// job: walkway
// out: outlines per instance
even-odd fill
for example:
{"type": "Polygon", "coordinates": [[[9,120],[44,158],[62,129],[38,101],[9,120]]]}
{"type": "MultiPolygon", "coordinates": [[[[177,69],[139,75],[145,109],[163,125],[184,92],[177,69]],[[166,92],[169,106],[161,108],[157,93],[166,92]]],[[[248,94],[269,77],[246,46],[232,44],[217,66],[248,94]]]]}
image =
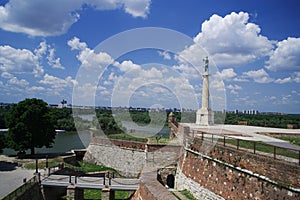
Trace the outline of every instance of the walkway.
{"type": "Polygon", "coordinates": [[[295,145],[290,144],[288,141],[281,140],[276,138],[264,135],[257,133],[277,133],[288,134],[299,135],[300,137],[300,129],[286,129],[276,128],[260,127],[254,126],[232,125],[220,125],[206,126],[202,126],[194,124],[187,123],[186,125],[190,126],[192,130],[205,130],[209,133],[218,134],[224,134],[229,135],[233,138],[246,140],[261,141],[266,143],[272,145],[283,148],[294,149],[292,150],[300,151],[300,147],[295,145]]]}
{"type": "Polygon", "coordinates": [[[11,168],[9,167],[14,165],[14,163],[10,163],[2,161],[0,161],[0,199],[1,199],[17,188],[21,186],[23,183],[23,179],[26,178],[27,180],[33,177],[34,171],[35,170],[28,170],[22,169],[18,167],[11,168]]]}
{"type": "Polygon", "coordinates": [[[137,189],[139,185],[139,179],[117,178],[110,179],[101,177],[79,177],[64,175],[49,175],[51,176],[47,177],[41,181],[42,186],[62,187],[66,187],[72,184],[77,187],[79,188],[88,189],[101,189],[107,186],[111,189],[114,190],[123,190],[132,191],[137,190],[137,189]]]}

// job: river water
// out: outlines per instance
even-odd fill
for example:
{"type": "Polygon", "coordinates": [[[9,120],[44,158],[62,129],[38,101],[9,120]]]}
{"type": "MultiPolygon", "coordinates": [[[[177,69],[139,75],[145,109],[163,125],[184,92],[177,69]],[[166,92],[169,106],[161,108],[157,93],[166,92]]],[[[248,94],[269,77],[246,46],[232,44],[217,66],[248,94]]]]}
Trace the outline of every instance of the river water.
{"type": "MultiPolygon", "coordinates": [[[[87,147],[90,141],[90,135],[89,131],[85,131],[81,133],[73,132],[67,132],[65,133],[57,134],[52,148],[37,148],[35,149],[36,153],[50,153],[67,152],[73,149],[83,149],[87,147]]],[[[1,154],[8,155],[15,155],[17,152],[11,149],[3,149],[3,153],[1,154]]],[[[27,151],[28,154],[31,151],[27,151]]]]}

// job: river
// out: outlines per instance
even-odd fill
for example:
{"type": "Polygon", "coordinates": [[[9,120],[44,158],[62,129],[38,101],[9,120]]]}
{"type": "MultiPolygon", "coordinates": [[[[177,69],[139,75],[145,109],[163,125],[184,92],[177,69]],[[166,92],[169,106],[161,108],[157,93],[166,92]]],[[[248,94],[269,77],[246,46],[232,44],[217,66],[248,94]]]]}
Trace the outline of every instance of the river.
{"type": "MultiPolygon", "coordinates": [[[[84,149],[89,144],[90,140],[90,132],[86,131],[79,134],[76,132],[69,132],[58,134],[57,134],[52,148],[37,148],[35,149],[36,153],[52,153],[63,152],[67,152],[73,149],[84,149]]],[[[3,153],[1,154],[8,155],[15,155],[17,152],[11,149],[3,149],[3,153]]],[[[29,149],[26,153],[30,153],[29,149]]]]}

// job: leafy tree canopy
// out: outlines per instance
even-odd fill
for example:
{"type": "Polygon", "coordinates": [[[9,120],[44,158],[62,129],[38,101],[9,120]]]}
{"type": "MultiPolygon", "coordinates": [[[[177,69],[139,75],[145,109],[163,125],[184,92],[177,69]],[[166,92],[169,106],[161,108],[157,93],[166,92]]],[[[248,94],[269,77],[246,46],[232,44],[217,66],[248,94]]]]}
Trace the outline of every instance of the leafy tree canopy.
{"type": "Polygon", "coordinates": [[[20,151],[30,149],[32,154],[34,154],[34,147],[40,148],[44,146],[48,148],[53,144],[55,137],[56,133],[51,119],[49,113],[49,108],[47,107],[47,103],[39,99],[34,98],[32,99],[26,99],[13,106],[11,111],[8,117],[8,123],[10,143],[9,146],[14,149],[20,151]]]}

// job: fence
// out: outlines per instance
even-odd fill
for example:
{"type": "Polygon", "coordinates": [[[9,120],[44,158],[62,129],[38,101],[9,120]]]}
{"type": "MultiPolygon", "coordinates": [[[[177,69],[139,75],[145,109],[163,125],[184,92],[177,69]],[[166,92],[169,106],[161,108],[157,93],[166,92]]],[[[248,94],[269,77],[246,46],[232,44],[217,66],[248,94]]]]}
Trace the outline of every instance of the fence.
{"type": "Polygon", "coordinates": [[[37,176],[35,176],[33,177],[27,181],[23,180],[24,182],[25,183],[10,193],[5,197],[4,196],[3,200],[12,200],[16,199],[21,196],[25,192],[30,189],[36,184],[38,184],[39,180],[38,180],[37,176]]]}
{"type": "Polygon", "coordinates": [[[274,159],[278,158],[278,156],[282,156],[291,158],[299,160],[298,161],[299,166],[300,164],[300,152],[298,149],[286,148],[258,141],[239,139],[241,138],[235,138],[228,136],[222,135],[222,136],[214,134],[207,133],[201,132],[200,140],[211,141],[212,143],[216,142],[224,146],[232,146],[236,148],[238,150],[242,148],[245,149],[249,150],[253,153],[255,154],[259,153],[261,154],[262,152],[270,156],[270,155],[274,157],[274,159]]]}

